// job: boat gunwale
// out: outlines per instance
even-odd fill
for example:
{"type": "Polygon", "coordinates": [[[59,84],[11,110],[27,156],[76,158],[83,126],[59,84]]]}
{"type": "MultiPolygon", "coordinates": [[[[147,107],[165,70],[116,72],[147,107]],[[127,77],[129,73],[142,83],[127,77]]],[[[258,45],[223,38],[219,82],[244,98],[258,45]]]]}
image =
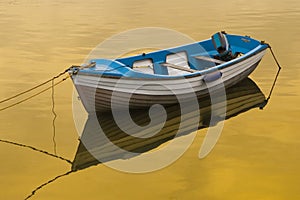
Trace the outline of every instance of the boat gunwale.
{"type": "MultiPolygon", "coordinates": [[[[213,73],[213,72],[227,68],[228,68],[236,64],[251,58],[261,52],[265,50],[269,47],[267,44],[260,44],[255,48],[251,50],[242,56],[232,60],[219,65],[217,65],[208,69],[202,70],[189,74],[174,76],[164,75],[160,75],[156,74],[151,77],[134,77],[124,76],[117,74],[115,75],[111,75],[103,74],[104,70],[100,72],[96,73],[92,73],[88,71],[84,70],[79,70],[77,74],[79,75],[92,76],[107,78],[119,79],[140,80],[170,80],[168,79],[174,80],[193,78],[199,76],[203,76],[207,74],[213,73]]],[[[128,67],[128,69],[133,71],[132,69],[128,67]]]]}

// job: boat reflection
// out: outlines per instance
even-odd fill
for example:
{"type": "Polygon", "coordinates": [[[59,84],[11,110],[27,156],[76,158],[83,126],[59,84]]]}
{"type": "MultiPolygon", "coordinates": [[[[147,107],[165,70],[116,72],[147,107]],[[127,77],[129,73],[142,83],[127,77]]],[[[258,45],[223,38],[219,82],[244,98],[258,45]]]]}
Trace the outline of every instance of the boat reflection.
{"type": "MultiPolygon", "coordinates": [[[[133,120],[137,125],[147,127],[144,131],[138,133],[139,137],[125,133],[124,129],[119,127],[115,121],[112,112],[100,113],[89,116],[84,128],[80,141],[72,166],[73,171],[83,169],[101,163],[119,159],[127,159],[144,153],[149,151],[154,150],[164,143],[171,140],[175,137],[185,135],[195,131],[194,122],[198,119],[196,130],[210,126],[211,114],[211,101],[209,96],[199,98],[200,110],[194,110],[184,113],[185,117],[182,117],[179,105],[173,105],[165,108],[167,115],[165,123],[157,123],[152,126],[148,126],[151,120],[149,117],[149,110],[130,110],[130,114],[133,120]],[[87,146],[85,141],[89,141],[87,146]],[[200,119],[198,115],[200,111],[200,119]]],[[[255,83],[251,79],[247,78],[232,87],[226,89],[226,96],[227,102],[226,112],[215,112],[222,118],[228,119],[239,114],[260,106],[264,103],[265,99],[264,95],[255,83]]],[[[124,121],[125,126],[128,122],[124,121]]],[[[128,126],[125,129],[130,130],[128,126]]]]}

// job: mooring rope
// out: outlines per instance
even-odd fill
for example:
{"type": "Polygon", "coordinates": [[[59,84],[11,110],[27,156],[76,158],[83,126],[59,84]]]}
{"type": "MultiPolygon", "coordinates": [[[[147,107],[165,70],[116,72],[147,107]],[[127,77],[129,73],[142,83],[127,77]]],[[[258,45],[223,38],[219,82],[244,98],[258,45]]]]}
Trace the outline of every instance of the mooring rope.
{"type": "MultiPolygon", "coordinates": [[[[1,108],[0,107],[0,112],[15,106],[31,99],[45,92],[50,89],[51,89],[52,111],[54,117],[53,118],[52,122],[53,132],[53,136],[52,138],[54,146],[54,154],[48,152],[43,150],[38,149],[32,146],[19,143],[0,139],[0,143],[1,142],[21,147],[30,149],[44,154],[64,161],[72,165],[72,161],[57,155],[56,143],[55,139],[56,135],[56,130],[55,121],[57,117],[57,115],[55,111],[55,103],[54,99],[55,95],[54,87],[68,79],[71,75],[68,76],[55,83],[55,79],[57,79],[62,76],[70,70],[72,70],[72,74],[77,74],[78,70],[95,66],[97,64],[94,62],[91,63],[85,66],[81,66],[73,65],[64,71],[55,76],[50,79],[31,88],[21,92],[17,94],[7,98],[0,101],[0,104],[4,103],[23,95],[33,91],[45,85],[50,82],[51,82],[51,86],[48,87],[32,95],[5,107],[1,108]]],[[[32,191],[30,195],[25,198],[25,200],[29,199],[30,198],[35,195],[36,192],[44,187],[60,178],[61,178],[70,174],[76,171],[72,170],[57,176],[50,180],[45,183],[42,184],[32,191]]]]}
{"type": "Polygon", "coordinates": [[[57,117],[57,115],[55,111],[55,107],[54,94],[54,79],[52,79],[52,83],[51,87],[52,86],[51,94],[52,106],[52,110],[51,108],[53,115],[52,125],[53,131],[53,136],[52,138],[54,150],[54,154],[57,155],[57,147],[55,139],[56,135],[56,130],[55,121],[57,117]]]}
{"type": "Polygon", "coordinates": [[[1,142],[17,146],[30,149],[34,151],[36,151],[52,157],[62,160],[72,165],[72,161],[69,160],[60,156],[56,155],[55,155],[44,150],[41,150],[37,148],[32,146],[19,143],[6,140],[0,139],[0,143],[1,142]]]}
{"type": "Polygon", "coordinates": [[[276,83],[279,75],[280,71],[282,68],[279,63],[270,45],[269,44],[269,48],[272,55],[277,65],[278,69],[277,73],[275,77],[275,79],[273,83],[267,99],[268,100],[269,100],[271,96],[276,83]]]}
{"type": "Polygon", "coordinates": [[[55,86],[61,83],[69,78],[71,76],[68,76],[64,78],[58,82],[42,90],[37,93],[30,96],[17,102],[5,107],[0,109],[0,111],[3,111],[7,109],[15,106],[31,99],[41,94],[55,86]]]}
{"type": "Polygon", "coordinates": [[[57,176],[42,184],[33,190],[30,195],[29,195],[24,199],[27,200],[31,198],[31,197],[35,195],[36,192],[44,187],[60,178],[64,177],[74,172],[76,172],[72,170],[70,171],[69,171],[63,174],[57,176]]]}
{"type": "Polygon", "coordinates": [[[95,62],[91,62],[90,64],[82,66],[80,65],[73,65],[62,72],[51,78],[33,87],[19,93],[10,97],[4,99],[0,101],[0,104],[11,100],[28,93],[45,85],[50,82],[52,82],[52,86],[45,89],[31,96],[20,101],[5,107],[1,109],[0,110],[1,111],[5,110],[12,107],[24,102],[50,89],[64,81],[71,76],[69,74],[69,76],[54,84],[54,80],[62,76],[71,70],[74,73],[72,74],[76,74],[78,71],[78,70],[86,68],[94,67],[96,64],[95,62]]]}
{"type": "Polygon", "coordinates": [[[276,63],[278,68],[277,72],[272,85],[270,90],[268,96],[260,106],[260,109],[262,109],[266,106],[268,102],[271,97],[272,94],[278,78],[280,72],[282,68],[277,59],[270,45],[268,44],[267,43],[269,50],[270,48],[270,51],[272,55],[272,56],[276,63]]]}
{"type": "Polygon", "coordinates": [[[70,68],[66,69],[66,70],[62,72],[50,79],[45,81],[45,82],[39,84],[33,87],[21,92],[17,94],[7,98],[0,101],[0,104],[8,101],[18,97],[34,90],[44,85],[45,85],[53,80],[58,78],[66,73],[71,69],[70,68]]]}
{"type": "MultiPolygon", "coordinates": [[[[54,115],[52,122],[53,134],[52,141],[53,139],[54,152],[55,156],[57,155],[56,140],[55,142],[56,132],[55,121],[57,117],[57,115],[55,112],[54,92],[54,87],[66,80],[71,76],[68,76],[64,78],[56,83],[55,84],[55,79],[56,79],[62,76],[70,70],[70,68],[69,68],[55,76],[50,79],[31,88],[12,96],[1,101],[0,100],[0,104],[11,100],[21,96],[37,89],[45,85],[50,82],[51,82],[51,86],[48,87],[28,97],[14,103],[2,108],[0,108],[0,112],[8,109],[22,103],[27,101],[45,92],[50,89],[52,89],[51,91],[52,109],[53,117],[54,115]]],[[[33,149],[33,150],[37,150],[37,149],[33,147],[27,146],[27,147],[33,149]]],[[[17,145],[17,143],[10,142],[6,141],[8,143],[17,145]]],[[[21,146],[26,147],[26,146],[27,145],[23,145],[19,144],[18,146],[21,146]]],[[[44,152],[46,151],[39,150],[38,151],[46,153],[44,152]]],[[[48,155],[50,155],[49,152],[48,155]]]]}

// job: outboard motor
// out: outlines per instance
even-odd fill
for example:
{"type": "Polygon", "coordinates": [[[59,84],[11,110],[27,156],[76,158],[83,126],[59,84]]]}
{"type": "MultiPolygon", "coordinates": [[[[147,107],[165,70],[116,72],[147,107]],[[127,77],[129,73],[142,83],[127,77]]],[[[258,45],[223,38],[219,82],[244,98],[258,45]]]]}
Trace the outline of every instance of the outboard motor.
{"type": "Polygon", "coordinates": [[[222,31],[223,32],[214,33],[216,34],[212,35],[212,41],[215,48],[218,52],[219,54],[215,56],[214,57],[214,58],[219,59],[225,61],[229,61],[235,58],[240,54],[238,53],[233,54],[230,48],[230,46],[227,39],[226,34],[226,33],[222,31]]]}

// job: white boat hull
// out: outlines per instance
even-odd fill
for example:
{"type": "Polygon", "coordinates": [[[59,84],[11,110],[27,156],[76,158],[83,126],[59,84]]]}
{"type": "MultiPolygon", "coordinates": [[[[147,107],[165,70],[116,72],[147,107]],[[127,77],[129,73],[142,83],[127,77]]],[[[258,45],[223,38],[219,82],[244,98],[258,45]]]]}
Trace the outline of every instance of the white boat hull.
{"type": "Polygon", "coordinates": [[[174,78],[168,79],[164,78],[150,79],[146,79],[130,78],[126,77],[122,78],[81,74],[72,75],[72,79],[82,102],[85,108],[88,112],[103,111],[111,109],[111,106],[120,109],[128,107],[128,102],[130,101],[129,108],[139,108],[148,107],[154,104],[170,105],[178,102],[178,97],[183,97],[188,101],[190,98],[207,94],[212,91],[223,85],[227,87],[233,85],[247,77],[257,66],[265,53],[265,50],[264,50],[247,59],[241,61],[220,70],[222,77],[216,81],[205,83],[204,78],[205,75],[199,75],[187,78],[174,78]]]}

